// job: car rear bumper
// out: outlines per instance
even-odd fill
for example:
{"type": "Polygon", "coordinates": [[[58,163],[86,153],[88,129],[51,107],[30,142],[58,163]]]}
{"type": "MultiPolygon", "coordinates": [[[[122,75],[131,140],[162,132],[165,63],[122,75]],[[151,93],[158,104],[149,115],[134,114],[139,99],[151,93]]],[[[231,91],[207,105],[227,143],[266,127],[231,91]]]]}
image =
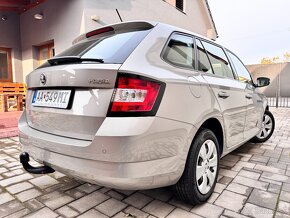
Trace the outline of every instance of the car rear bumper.
{"type": "MultiPolygon", "coordinates": [[[[192,125],[156,117],[154,122],[148,126],[148,130],[136,133],[132,128],[132,135],[128,137],[130,131],[127,127],[126,136],[117,136],[118,140],[114,140],[114,136],[103,136],[96,134],[94,141],[88,141],[69,138],[54,135],[42,132],[29,127],[26,121],[25,112],[19,122],[19,136],[23,151],[28,153],[33,159],[69,176],[75,177],[88,182],[108,187],[122,189],[132,190],[156,188],[171,185],[176,183],[182,174],[185,164],[188,150],[196,130],[192,125]],[[70,148],[71,152],[65,152],[70,148]],[[128,149],[126,149],[126,143],[127,141],[128,149]],[[155,132],[157,128],[160,132],[155,132]],[[136,148],[132,148],[135,144],[136,148]]],[[[103,129],[102,133],[106,134],[103,129]]]]}

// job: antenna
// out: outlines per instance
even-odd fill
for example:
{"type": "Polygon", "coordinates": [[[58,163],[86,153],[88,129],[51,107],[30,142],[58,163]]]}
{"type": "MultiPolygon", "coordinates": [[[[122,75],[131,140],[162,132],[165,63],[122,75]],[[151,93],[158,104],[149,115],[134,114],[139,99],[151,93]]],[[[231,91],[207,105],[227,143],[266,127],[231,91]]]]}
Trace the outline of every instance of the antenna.
{"type": "Polygon", "coordinates": [[[123,22],[123,21],[117,8],[116,11],[118,15],[121,22],[123,22]]]}

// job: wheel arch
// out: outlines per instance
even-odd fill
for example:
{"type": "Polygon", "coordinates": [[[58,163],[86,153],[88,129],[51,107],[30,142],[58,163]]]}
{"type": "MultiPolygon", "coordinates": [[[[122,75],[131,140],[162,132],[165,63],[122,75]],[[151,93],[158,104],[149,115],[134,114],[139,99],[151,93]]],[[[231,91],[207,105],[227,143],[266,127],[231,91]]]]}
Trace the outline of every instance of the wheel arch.
{"type": "Polygon", "coordinates": [[[201,128],[205,128],[211,130],[215,135],[217,139],[219,144],[219,148],[220,156],[222,156],[224,149],[224,132],[221,124],[219,120],[215,118],[210,118],[208,119],[202,123],[201,127],[200,125],[198,132],[201,128]]]}

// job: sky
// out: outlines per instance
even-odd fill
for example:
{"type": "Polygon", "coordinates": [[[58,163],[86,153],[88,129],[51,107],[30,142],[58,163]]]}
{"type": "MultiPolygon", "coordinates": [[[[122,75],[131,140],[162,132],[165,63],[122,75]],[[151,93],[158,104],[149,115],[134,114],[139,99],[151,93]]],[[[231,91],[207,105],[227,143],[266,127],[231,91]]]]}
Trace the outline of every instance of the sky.
{"type": "Polygon", "coordinates": [[[238,55],[245,64],[255,64],[259,63],[263,57],[271,57],[278,56],[282,59],[285,52],[290,52],[290,0],[208,0],[210,7],[217,29],[219,37],[216,42],[226,47],[238,55]]]}

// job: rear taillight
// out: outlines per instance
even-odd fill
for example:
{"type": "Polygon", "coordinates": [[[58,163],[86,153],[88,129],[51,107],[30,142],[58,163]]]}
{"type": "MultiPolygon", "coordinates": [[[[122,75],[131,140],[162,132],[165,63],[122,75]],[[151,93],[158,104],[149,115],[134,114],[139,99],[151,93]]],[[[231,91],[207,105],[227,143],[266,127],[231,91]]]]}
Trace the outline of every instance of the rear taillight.
{"type": "Polygon", "coordinates": [[[109,110],[108,116],[154,116],[156,113],[160,104],[161,99],[164,92],[165,87],[165,83],[140,76],[128,74],[119,74],[109,110]]]}

